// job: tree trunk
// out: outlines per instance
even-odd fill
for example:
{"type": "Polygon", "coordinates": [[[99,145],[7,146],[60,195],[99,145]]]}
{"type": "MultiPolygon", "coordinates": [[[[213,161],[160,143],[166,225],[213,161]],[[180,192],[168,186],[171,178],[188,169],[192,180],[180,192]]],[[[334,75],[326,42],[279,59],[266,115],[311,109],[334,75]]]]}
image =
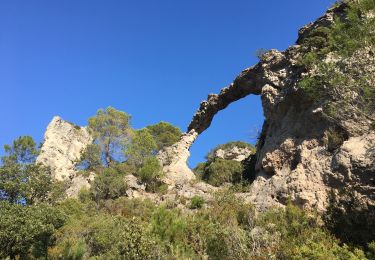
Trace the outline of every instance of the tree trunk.
{"type": "Polygon", "coordinates": [[[109,149],[110,151],[110,146],[109,142],[108,142],[105,147],[105,154],[106,162],[107,166],[109,166],[111,161],[110,153],[109,149]]]}

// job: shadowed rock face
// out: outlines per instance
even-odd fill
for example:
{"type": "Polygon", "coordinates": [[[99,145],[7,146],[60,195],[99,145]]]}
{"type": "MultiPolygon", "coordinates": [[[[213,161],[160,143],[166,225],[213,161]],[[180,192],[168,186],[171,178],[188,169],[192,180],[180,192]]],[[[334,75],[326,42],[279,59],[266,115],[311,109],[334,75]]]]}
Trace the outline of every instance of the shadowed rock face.
{"type": "MultiPolygon", "coordinates": [[[[374,202],[374,178],[375,170],[374,143],[373,118],[361,117],[354,113],[336,122],[328,120],[319,104],[312,102],[298,87],[299,79],[310,72],[298,65],[298,61],[303,53],[303,46],[295,45],[283,52],[272,50],[265,54],[257,65],[244,70],[229,86],[222,89],[219,94],[210,94],[206,101],[201,102],[200,106],[189,125],[187,134],[177,143],[159,153],[159,157],[169,178],[185,178],[180,175],[186,174],[190,180],[195,177],[186,165],[189,154],[188,150],[198,135],[208,128],[216,114],[233,102],[252,94],[261,96],[265,120],[257,148],[255,168],[253,169],[254,181],[251,188],[251,192],[241,195],[262,209],[272,206],[283,206],[289,198],[295,203],[305,207],[324,210],[327,205],[327,192],[331,189],[341,189],[345,187],[356,187],[357,191],[370,203],[374,202]],[[328,128],[333,127],[338,127],[345,132],[345,139],[334,152],[327,149],[326,140],[328,128]],[[187,135],[192,137],[186,142],[187,135]],[[362,149],[354,149],[355,145],[362,149]]],[[[315,22],[303,27],[299,32],[298,44],[317,27],[330,25],[334,20],[334,15],[343,15],[346,4],[342,3],[329,11],[315,22]]],[[[364,72],[371,74],[375,67],[375,60],[368,57],[374,50],[362,50],[353,60],[340,60],[347,68],[360,66],[364,72]]]]}

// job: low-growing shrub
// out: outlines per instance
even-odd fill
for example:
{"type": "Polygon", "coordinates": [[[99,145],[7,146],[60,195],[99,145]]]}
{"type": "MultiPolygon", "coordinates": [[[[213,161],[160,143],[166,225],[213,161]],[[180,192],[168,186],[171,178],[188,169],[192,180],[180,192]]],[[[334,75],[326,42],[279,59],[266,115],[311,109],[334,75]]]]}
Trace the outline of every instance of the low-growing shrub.
{"type": "Polygon", "coordinates": [[[192,209],[199,209],[203,207],[205,201],[204,200],[201,196],[194,195],[196,196],[192,197],[190,207],[192,209]]]}

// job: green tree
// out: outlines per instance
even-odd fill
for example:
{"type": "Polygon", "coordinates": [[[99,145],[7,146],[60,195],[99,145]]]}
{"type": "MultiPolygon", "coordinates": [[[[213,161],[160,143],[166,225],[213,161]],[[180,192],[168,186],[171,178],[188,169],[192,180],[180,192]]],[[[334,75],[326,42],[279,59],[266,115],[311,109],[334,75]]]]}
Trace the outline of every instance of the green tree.
{"type": "Polygon", "coordinates": [[[175,143],[180,139],[181,135],[182,134],[180,129],[167,122],[160,122],[154,125],[147,126],[148,131],[149,130],[155,141],[157,146],[157,151],[158,151],[167,146],[169,146],[175,143]]]}
{"type": "Polygon", "coordinates": [[[79,166],[82,166],[84,169],[91,170],[101,165],[102,165],[101,159],[101,155],[100,148],[98,144],[92,143],[94,144],[89,144],[82,152],[81,157],[81,161],[79,162],[79,166]]]}
{"type": "Polygon", "coordinates": [[[53,234],[55,230],[63,225],[66,217],[59,210],[46,205],[41,204],[36,206],[24,206],[13,204],[6,202],[0,202],[0,255],[1,259],[9,257],[12,259],[19,257],[19,259],[27,259],[31,255],[37,258],[46,258],[48,246],[52,244],[53,240],[53,234]]]}
{"type": "Polygon", "coordinates": [[[15,140],[12,145],[5,145],[4,147],[7,154],[1,158],[2,164],[0,168],[0,184],[1,198],[7,200],[12,203],[16,203],[23,199],[29,204],[46,200],[48,196],[48,192],[51,190],[52,186],[51,174],[49,168],[43,166],[35,163],[36,157],[39,152],[33,139],[28,136],[23,136],[15,140]]]}
{"type": "Polygon", "coordinates": [[[127,142],[129,137],[130,123],[130,115],[111,107],[107,107],[106,109],[99,109],[96,115],[88,119],[88,128],[90,132],[94,138],[94,143],[98,145],[103,153],[106,166],[109,166],[112,161],[117,157],[124,148],[127,142]]]}
{"type": "Polygon", "coordinates": [[[133,135],[132,140],[127,151],[126,150],[126,154],[128,158],[128,162],[138,167],[141,167],[146,159],[153,156],[155,153],[156,148],[157,150],[157,145],[153,137],[150,132],[147,128],[143,128],[143,129],[133,131],[133,135]]]}

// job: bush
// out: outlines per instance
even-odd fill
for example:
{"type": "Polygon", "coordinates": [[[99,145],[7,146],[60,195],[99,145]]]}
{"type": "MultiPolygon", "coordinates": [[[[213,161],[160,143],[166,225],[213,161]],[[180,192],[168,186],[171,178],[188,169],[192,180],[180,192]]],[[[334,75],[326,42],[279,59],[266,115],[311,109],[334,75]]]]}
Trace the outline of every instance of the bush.
{"type": "Polygon", "coordinates": [[[219,186],[225,183],[233,183],[240,182],[242,179],[243,167],[241,162],[230,160],[226,160],[217,158],[206,166],[204,176],[203,174],[202,179],[206,181],[210,184],[215,186],[219,186]]]}
{"type": "Polygon", "coordinates": [[[205,201],[204,200],[202,197],[195,195],[191,200],[190,209],[199,209],[203,207],[205,201]]]}
{"type": "MultiPolygon", "coordinates": [[[[329,27],[319,27],[313,30],[306,36],[301,39],[299,43],[306,52],[301,59],[301,64],[309,71],[314,73],[304,77],[299,81],[299,86],[307,95],[311,100],[332,107],[335,105],[343,111],[343,107],[355,106],[361,111],[368,115],[372,114],[375,108],[375,89],[371,83],[374,79],[372,74],[366,75],[358,68],[346,68],[342,62],[340,63],[333,61],[324,61],[328,54],[337,57],[341,57],[341,61],[353,56],[357,50],[375,45],[375,19],[372,14],[375,10],[375,2],[372,0],[361,0],[357,1],[347,1],[346,16],[340,16],[335,17],[335,22],[329,27]],[[350,97],[345,97],[345,92],[351,92],[350,97]],[[358,97],[354,98],[353,92],[357,93],[358,97]],[[360,78],[356,75],[361,74],[360,78]]],[[[337,119],[338,115],[330,113],[330,116],[337,119]]]]}
{"type": "Polygon", "coordinates": [[[111,199],[115,199],[126,194],[127,186],[124,176],[126,176],[122,172],[118,172],[118,171],[112,168],[107,168],[101,173],[96,175],[95,179],[91,188],[92,195],[96,202],[97,201],[111,199]]]}
{"type": "Polygon", "coordinates": [[[59,210],[43,204],[32,206],[13,205],[7,202],[0,202],[0,257],[4,259],[8,257],[14,259],[17,257],[24,260],[30,256],[37,258],[43,258],[47,257],[47,250],[54,240],[54,232],[64,224],[65,220],[65,215],[59,210]]]}
{"type": "Polygon", "coordinates": [[[167,187],[163,183],[160,179],[164,176],[163,175],[162,169],[158,160],[156,157],[150,157],[145,159],[143,166],[139,169],[138,173],[137,173],[141,181],[146,184],[146,191],[153,192],[158,192],[163,193],[165,192],[167,187]]]}
{"type": "Polygon", "coordinates": [[[134,219],[130,220],[119,216],[115,217],[105,214],[100,214],[92,217],[86,216],[80,219],[72,220],[69,224],[64,227],[63,231],[57,240],[57,245],[50,250],[50,258],[79,259],[91,257],[103,259],[154,259],[160,257],[161,251],[152,236],[147,230],[145,225],[134,219]]]}

